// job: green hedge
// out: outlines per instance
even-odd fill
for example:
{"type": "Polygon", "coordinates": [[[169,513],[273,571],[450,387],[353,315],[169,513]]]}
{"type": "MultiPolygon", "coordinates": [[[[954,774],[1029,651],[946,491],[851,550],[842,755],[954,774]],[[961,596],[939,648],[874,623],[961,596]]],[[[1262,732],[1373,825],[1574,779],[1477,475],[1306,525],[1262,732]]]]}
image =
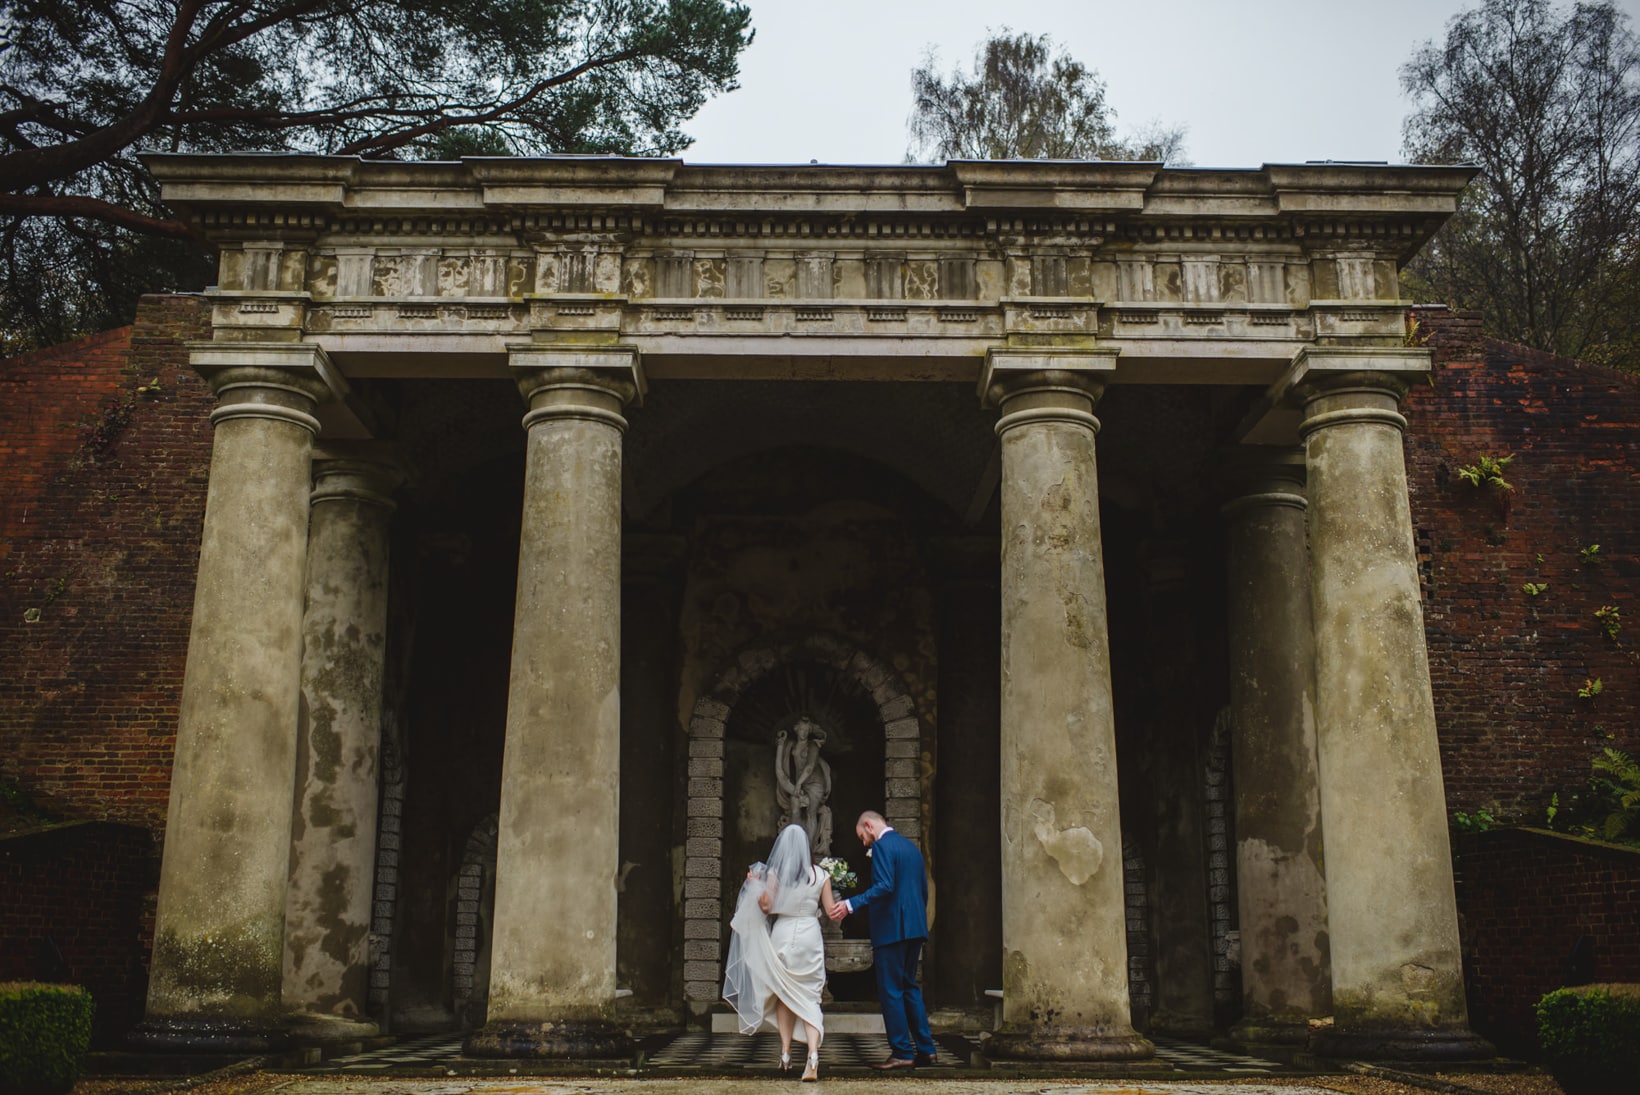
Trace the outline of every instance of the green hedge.
{"type": "Polygon", "coordinates": [[[1597,1095],[1630,1089],[1640,1072],[1640,984],[1616,983],[1560,989],[1545,995],[1536,1006],[1540,1043],[1548,1068],[1569,1095],[1597,1095]]]}
{"type": "Polygon", "coordinates": [[[72,1089],[90,1042],[94,1005],[90,994],[79,986],[17,982],[0,984],[0,1095],[61,1095],[72,1089]]]}

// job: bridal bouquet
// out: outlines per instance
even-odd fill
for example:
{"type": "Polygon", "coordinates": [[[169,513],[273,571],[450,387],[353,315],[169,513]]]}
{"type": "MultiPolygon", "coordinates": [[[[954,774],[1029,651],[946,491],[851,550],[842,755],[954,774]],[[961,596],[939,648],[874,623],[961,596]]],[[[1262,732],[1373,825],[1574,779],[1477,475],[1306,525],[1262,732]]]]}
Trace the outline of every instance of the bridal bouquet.
{"type": "Polygon", "coordinates": [[[849,890],[858,887],[858,879],[845,860],[832,857],[824,857],[819,862],[819,867],[831,878],[834,888],[841,890],[849,890]]]}

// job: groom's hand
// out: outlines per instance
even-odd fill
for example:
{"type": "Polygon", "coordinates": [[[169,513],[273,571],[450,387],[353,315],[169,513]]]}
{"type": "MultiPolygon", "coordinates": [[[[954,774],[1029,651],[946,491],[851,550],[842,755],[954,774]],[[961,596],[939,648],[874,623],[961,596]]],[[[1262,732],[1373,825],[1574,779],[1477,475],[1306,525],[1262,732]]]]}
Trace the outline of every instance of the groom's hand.
{"type": "Polygon", "coordinates": [[[827,909],[827,913],[831,920],[836,921],[840,921],[848,914],[848,908],[845,902],[838,901],[831,904],[827,909]]]}

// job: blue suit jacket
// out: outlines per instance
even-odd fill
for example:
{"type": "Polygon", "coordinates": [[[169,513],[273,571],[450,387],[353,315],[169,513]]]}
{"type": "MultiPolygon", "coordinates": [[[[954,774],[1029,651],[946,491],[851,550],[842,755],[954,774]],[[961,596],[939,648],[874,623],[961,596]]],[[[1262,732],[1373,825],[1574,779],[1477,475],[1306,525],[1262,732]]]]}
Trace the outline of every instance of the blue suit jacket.
{"type": "Polygon", "coordinates": [[[870,938],[874,947],[910,940],[927,939],[927,875],[923,856],[915,844],[891,829],[875,842],[872,849],[872,885],[861,893],[848,898],[852,911],[867,909],[869,916],[870,938]]]}

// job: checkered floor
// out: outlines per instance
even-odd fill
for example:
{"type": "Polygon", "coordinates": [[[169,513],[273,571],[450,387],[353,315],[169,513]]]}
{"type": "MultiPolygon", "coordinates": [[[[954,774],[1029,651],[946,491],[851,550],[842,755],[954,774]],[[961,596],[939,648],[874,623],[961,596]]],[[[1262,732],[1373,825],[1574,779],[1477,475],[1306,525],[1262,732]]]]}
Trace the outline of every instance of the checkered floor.
{"type": "MultiPolygon", "coordinates": [[[[752,1036],[691,1032],[680,1035],[648,1057],[647,1066],[659,1069],[743,1070],[749,1072],[774,1072],[778,1058],[778,1037],[770,1031],[752,1036]]],[[[447,1066],[461,1057],[462,1036],[458,1034],[438,1034],[405,1040],[380,1050],[323,1062],[315,1071],[354,1073],[429,1069],[447,1066]]],[[[1153,1037],[1159,1057],[1179,1071],[1259,1075],[1283,1071],[1279,1063],[1167,1038],[1153,1037]]],[[[879,1034],[835,1034],[825,1039],[822,1050],[822,1067],[833,1069],[864,1068],[889,1056],[887,1041],[879,1034]]],[[[946,1036],[935,1071],[969,1066],[969,1059],[949,1050],[965,1041],[946,1036]]],[[[801,1043],[794,1044],[794,1058],[800,1058],[804,1051],[801,1043]]],[[[968,1039],[969,1046],[978,1049],[978,1039],[968,1039]]]]}
{"type": "Polygon", "coordinates": [[[1150,1039],[1156,1047],[1158,1056],[1179,1071],[1208,1071],[1226,1073],[1265,1074],[1283,1071],[1285,1066],[1277,1062],[1217,1049],[1212,1047],[1151,1035],[1150,1039]]]}
{"type": "MultiPolygon", "coordinates": [[[[747,1037],[736,1034],[687,1033],[679,1036],[648,1059],[654,1067],[718,1069],[740,1068],[750,1071],[773,1071],[778,1064],[779,1045],[778,1036],[770,1031],[747,1037]]],[[[821,1052],[822,1068],[864,1068],[890,1057],[888,1042],[881,1034],[834,1034],[824,1039],[821,1052]]],[[[941,1052],[934,1068],[954,1068],[959,1063],[949,1052],[941,1052]]],[[[793,1043],[793,1059],[800,1068],[807,1049],[800,1043],[793,1043]]]]}

